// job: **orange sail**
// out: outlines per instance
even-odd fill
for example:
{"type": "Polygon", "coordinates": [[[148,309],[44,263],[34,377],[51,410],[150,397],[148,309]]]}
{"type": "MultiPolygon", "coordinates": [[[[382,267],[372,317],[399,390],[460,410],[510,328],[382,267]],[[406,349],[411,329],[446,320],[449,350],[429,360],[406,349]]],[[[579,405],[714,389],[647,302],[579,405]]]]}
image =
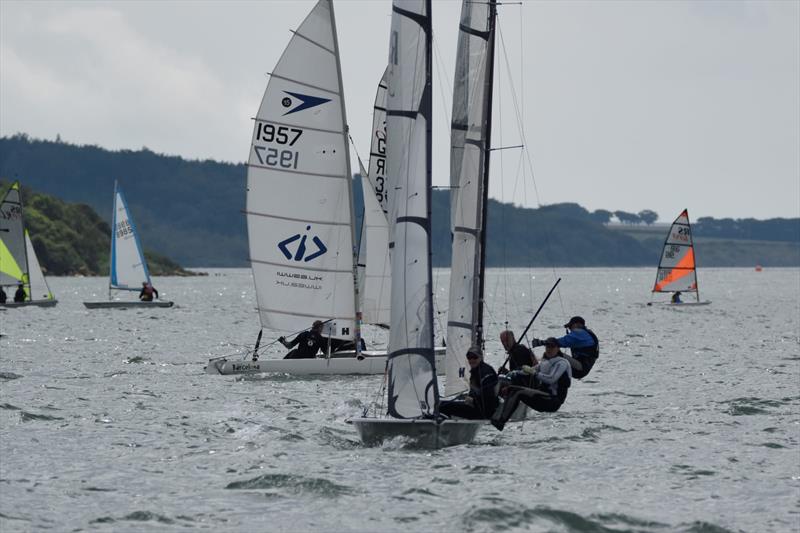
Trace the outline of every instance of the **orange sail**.
{"type": "Polygon", "coordinates": [[[654,286],[653,292],[698,292],[695,256],[688,210],[684,209],[672,224],[665,240],[654,286]]]}

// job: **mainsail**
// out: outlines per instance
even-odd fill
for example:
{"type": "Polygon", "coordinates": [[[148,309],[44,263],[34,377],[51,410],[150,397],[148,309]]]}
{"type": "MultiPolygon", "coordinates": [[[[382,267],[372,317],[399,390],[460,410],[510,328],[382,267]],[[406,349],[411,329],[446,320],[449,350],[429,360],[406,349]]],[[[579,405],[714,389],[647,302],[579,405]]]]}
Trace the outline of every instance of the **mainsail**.
{"type": "Polygon", "coordinates": [[[431,114],[432,109],[431,36],[430,0],[405,1],[393,0],[387,80],[388,91],[387,108],[387,175],[392,179],[392,191],[388,199],[391,235],[394,246],[391,252],[391,327],[388,362],[388,412],[394,418],[411,418],[437,414],[439,397],[435,369],[433,337],[432,278],[430,259],[431,114]]]}
{"type": "Polygon", "coordinates": [[[389,255],[389,227],[387,215],[386,150],[386,101],[387,97],[386,72],[384,73],[378,87],[374,105],[369,166],[369,173],[362,171],[362,185],[364,204],[364,217],[362,225],[360,254],[359,252],[361,310],[364,322],[372,324],[388,324],[390,320],[391,277],[389,255]]]}
{"type": "Polygon", "coordinates": [[[24,235],[23,212],[19,183],[14,181],[0,205],[0,286],[16,285],[21,281],[25,286],[26,292],[29,292],[28,268],[24,235]]]}
{"type": "Polygon", "coordinates": [[[247,172],[247,220],[250,256],[262,326],[283,331],[295,331],[308,327],[313,320],[332,320],[326,333],[334,338],[351,339],[356,335],[356,297],[351,177],[341,74],[333,8],[330,0],[320,0],[295,32],[271,75],[255,120],[247,172]]]}
{"type": "Polygon", "coordinates": [[[450,395],[466,390],[465,374],[464,357],[470,346],[483,346],[483,301],[491,120],[494,42],[495,2],[464,2],[462,7],[456,63],[451,132],[451,214],[452,254],[447,331],[447,348],[445,394],[450,395]]]}
{"type": "Polygon", "coordinates": [[[696,271],[696,264],[688,210],[684,209],[673,223],[666,238],[658,268],[653,292],[695,292],[699,302],[699,294],[696,271]]]}
{"type": "Polygon", "coordinates": [[[31,240],[28,231],[25,229],[25,239],[26,251],[29,267],[29,278],[30,284],[28,293],[30,300],[34,301],[49,300],[54,300],[54,296],[50,290],[42,271],[31,240]]]}
{"type": "Polygon", "coordinates": [[[110,266],[110,289],[137,291],[141,290],[143,282],[151,283],[150,276],[136,229],[121,188],[115,181],[114,204],[112,219],[110,266]]]}

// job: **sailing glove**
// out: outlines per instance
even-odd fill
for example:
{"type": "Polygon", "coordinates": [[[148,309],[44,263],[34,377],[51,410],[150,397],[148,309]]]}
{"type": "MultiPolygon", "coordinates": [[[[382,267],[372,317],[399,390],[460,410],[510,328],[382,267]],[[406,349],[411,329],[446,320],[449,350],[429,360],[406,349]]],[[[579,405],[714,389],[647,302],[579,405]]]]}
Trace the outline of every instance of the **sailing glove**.
{"type": "Polygon", "coordinates": [[[531,343],[532,347],[537,347],[545,345],[543,340],[537,338],[533,338],[531,343]]]}

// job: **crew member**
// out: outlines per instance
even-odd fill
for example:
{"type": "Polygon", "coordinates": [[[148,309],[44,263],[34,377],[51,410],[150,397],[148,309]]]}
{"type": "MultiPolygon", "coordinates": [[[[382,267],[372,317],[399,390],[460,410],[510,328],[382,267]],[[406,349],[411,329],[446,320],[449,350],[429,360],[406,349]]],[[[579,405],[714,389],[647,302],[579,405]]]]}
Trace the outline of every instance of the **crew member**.
{"type": "MultiPolygon", "coordinates": [[[[507,330],[500,333],[500,339],[502,344],[508,355],[508,363],[511,371],[519,370],[523,365],[534,366],[537,364],[536,358],[531,350],[522,344],[515,341],[515,337],[513,331],[507,330]]],[[[506,374],[505,365],[499,369],[500,373],[506,374]]]]}
{"type": "Polygon", "coordinates": [[[671,302],[674,304],[678,304],[682,303],[682,301],[680,297],[681,293],[681,291],[677,291],[675,292],[674,292],[671,298],[671,302]]]}
{"type": "MultiPolygon", "coordinates": [[[[571,348],[571,357],[564,355],[572,367],[572,378],[581,379],[589,374],[599,355],[599,339],[590,329],[586,328],[585,321],[581,316],[574,316],[564,326],[570,333],[557,339],[559,346],[563,348],[571,348]]],[[[539,346],[544,344],[540,339],[533,339],[533,346],[539,346]]]]}
{"type": "Polygon", "coordinates": [[[0,286],[0,304],[5,304],[7,300],[7,295],[4,290],[2,286],[0,286]]]}
{"type": "Polygon", "coordinates": [[[142,288],[139,295],[139,300],[147,302],[153,301],[154,297],[158,299],[158,292],[153,286],[150,282],[144,281],[146,282],[142,282],[142,288]]]}
{"type": "Polygon", "coordinates": [[[551,337],[544,341],[545,350],[542,361],[535,367],[525,366],[519,371],[510,373],[508,381],[514,382],[514,374],[523,373],[533,376],[533,387],[521,387],[514,385],[508,385],[504,388],[508,395],[501,412],[491,419],[491,424],[501,431],[518,406],[521,401],[538,412],[554,412],[558,410],[565,400],[571,383],[571,367],[560,350],[557,339],[551,337]]]}
{"type": "Polygon", "coordinates": [[[440,402],[439,412],[445,415],[469,419],[487,419],[491,418],[498,405],[496,386],[498,382],[498,377],[495,371],[490,365],[483,361],[483,356],[479,347],[471,347],[465,356],[470,367],[470,389],[465,398],[440,402]]]}
{"type": "Polygon", "coordinates": [[[297,345],[297,348],[291,350],[283,359],[298,359],[315,358],[318,352],[323,348],[325,340],[322,336],[323,322],[319,320],[314,321],[310,330],[302,332],[295,337],[291,342],[287,342],[284,336],[279,337],[278,341],[285,347],[290,349],[297,345]]]}
{"type": "Polygon", "coordinates": [[[20,282],[14,295],[14,302],[19,303],[24,302],[26,299],[26,294],[24,288],[24,286],[22,282],[20,282]]]}

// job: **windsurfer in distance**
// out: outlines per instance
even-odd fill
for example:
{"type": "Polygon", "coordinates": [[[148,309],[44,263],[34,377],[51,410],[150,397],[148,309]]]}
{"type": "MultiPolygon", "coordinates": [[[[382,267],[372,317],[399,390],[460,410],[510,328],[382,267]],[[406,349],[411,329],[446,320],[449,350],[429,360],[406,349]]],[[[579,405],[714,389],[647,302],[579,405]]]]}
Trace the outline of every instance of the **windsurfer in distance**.
{"type": "Polygon", "coordinates": [[[443,415],[468,419],[490,419],[499,404],[495,388],[498,382],[498,376],[494,369],[488,364],[484,362],[481,350],[477,347],[471,347],[465,356],[470,367],[470,389],[465,398],[441,401],[439,411],[443,415]]]}
{"type": "Polygon", "coordinates": [[[282,335],[278,340],[283,346],[290,349],[297,345],[297,348],[291,350],[283,359],[298,359],[315,358],[320,349],[324,347],[324,340],[322,333],[324,322],[317,320],[313,322],[310,330],[304,331],[298,334],[291,342],[287,341],[282,335]]]}
{"type": "MultiPolygon", "coordinates": [[[[589,374],[599,355],[599,341],[597,336],[587,327],[584,319],[579,316],[574,316],[563,326],[568,330],[568,334],[556,339],[560,348],[570,348],[572,357],[564,355],[565,359],[569,362],[572,368],[572,378],[581,379],[589,374]]],[[[533,347],[544,345],[544,341],[534,338],[532,343],[533,347]]]]}
{"type": "Polygon", "coordinates": [[[683,302],[682,301],[680,297],[681,293],[681,291],[677,291],[675,292],[674,292],[671,298],[671,303],[675,304],[679,304],[683,302]]]}
{"type": "Polygon", "coordinates": [[[139,297],[140,301],[149,302],[153,301],[154,297],[158,299],[158,292],[153,286],[150,282],[144,281],[146,282],[142,282],[142,288],[140,292],[139,297]]]}

